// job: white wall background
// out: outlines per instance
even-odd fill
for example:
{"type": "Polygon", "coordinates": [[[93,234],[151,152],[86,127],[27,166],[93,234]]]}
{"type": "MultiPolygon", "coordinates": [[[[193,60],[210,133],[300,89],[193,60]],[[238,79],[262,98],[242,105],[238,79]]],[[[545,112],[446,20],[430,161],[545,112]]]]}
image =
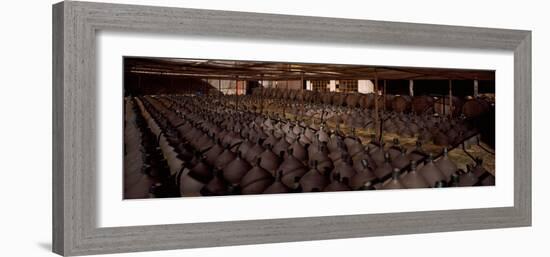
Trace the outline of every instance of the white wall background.
{"type": "MultiPolygon", "coordinates": [[[[533,30],[533,227],[522,228],[396,236],[274,244],[125,254],[119,256],[301,256],[369,255],[446,256],[525,256],[548,256],[549,251],[546,245],[550,231],[550,210],[548,201],[550,176],[546,163],[549,125],[545,120],[550,93],[546,70],[549,66],[550,29],[547,16],[548,8],[544,1],[477,1],[473,0],[451,1],[420,0],[412,1],[401,0],[367,1],[342,0],[329,2],[281,0],[274,1],[212,0],[168,1],[136,0],[116,1],[112,2],[127,2],[213,9],[382,20],[523,29],[533,30]]],[[[53,256],[51,251],[51,5],[55,1],[10,1],[3,4],[0,19],[1,28],[0,117],[0,173],[2,177],[1,192],[3,196],[0,213],[0,256],[53,256]]]]}

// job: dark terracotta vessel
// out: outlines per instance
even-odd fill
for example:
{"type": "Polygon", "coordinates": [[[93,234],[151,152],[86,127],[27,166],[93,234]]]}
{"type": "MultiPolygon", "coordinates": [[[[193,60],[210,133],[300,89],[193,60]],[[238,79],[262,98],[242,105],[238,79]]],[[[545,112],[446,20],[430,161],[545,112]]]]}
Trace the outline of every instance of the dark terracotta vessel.
{"type": "Polygon", "coordinates": [[[401,149],[401,153],[392,160],[392,166],[401,170],[402,169],[409,165],[411,160],[409,158],[405,151],[405,149],[401,149]]]}
{"type": "MultiPolygon", "coordinates": [[[[153,196],[164,197],[182,195],[213,195],[270,193],[382,189],[389,188],[411,188],[494,185],[496,179],[479,163],[468,167],[468,173],[457,169],[457,162],[453,162],[454,155],[445,152],[441,158],[421,164],[428,156],[419,143],[426,140],[430,145],[426,148],[433,152],[432,142],[447,147],[455,146],[465,138],[478,133],[475,122],[467,119],[482,117],[484,107],[473,101],[463,106],[453,104],[456,110],[471,109],[462,117],[439,114],[448,107],[441,98],[434,102],[432,97],[382,96],[371,94],[320,92],[277,88],[259,88],[253,90],[253,95],[239,97],[226,95],[201,97],[173,96],[137,97],[139,113],[135,113],[143,119],[138,132],[151,134],[149,144],[153,148],[143,151],[154,156],[143,165],[132,165],[140,158],[126,159],[125,167],[144,171],[144,175],[125,175],[125,193],[135,184],[145,187],[152,185],[161,191],[150,191],[153,196]],[[354,130],[374,129],[374,111],[367,109],[377,100],[379,111],[376,115],[383,121],[381,125],[383,130],[397,133],[403,144],[395,143],[386,147],[382,141],[372,140],[366,149],[354,130]],[[411,136],[419,138],[417,148],[404,150],[404,145],[408,145],[411,136]],[[411,166],[410,160],[416,161],[418,168],[411,166]],[[322,104],[322,97],[329,100],[322,104]],[[406,113],[410,110],[419,114],[406,113]]],[[[141,195],[148,192],[131,190],[131,195],[141,195]]],[[[133,137],[141,137],[140,133],[134,133],[133,137]]]]}
{"type": "Polygon", "coordinates": [[[235,186],[239,184],[243,176],[252,168],[248,162],[241,157],[241,153],[239,151],[236,158],[227,165],[223,170],[224,177],[231,185],[235,186]]]}
{"type": "Polygon", "coordinates": [[[282,172],[278,172],[274,182],[268,187],[266,189],[263,193],[266,194],[271,194],[288,193],[292,191],[281,182],[282,172]]]}
{"type": "Polygon", "coordinates": [[[306,173],[304,175],[300,180],[300,182],[299,182],[303,192],[318,192],[323,191],[325,187],[329,184],[329,180],[326,174],[322,174],[318,169],[317,164],[318,166],[317,162],[314,162],[313,167],[306,173]]]}
{"type": "Polygon", "coordinates": [[[445,186],[445,182],[443,181],[437,181],[434,186],[434,188],[444,188],[445,186]]]}
{"type": "Polygon", "coordinates": [[[346,178],[348,181],[358,173],[355,170],[352,166],[352,162],[350,157],[346,155],[339,164],[335,166],[335,168],[333,172],[334,174],[338,174],[341,179],[346,178]]]}
{"type": "Polygon", "coordinates": [[[204,133],[197,139],[197,143],[196,144],[197,148],[200,152],[204,152],[205,151],[214,145],[214,141],[206,134],[204,133]]]}
{"type": "Polygon", "coordinates": [[[334,165],[332,161],[328,156],[326,149],[326,146],[323,144],[319,144],[316,150],[312,150],[310,153],[310,161],[316,161],[318,164],[318,170],[324,173],[324,172],[328,171],[332,171],[334,167],[334,165]]]}
{"type": "Polygon", "coordinates": [[[351,156],[355,156],[355,155],[360,153],[364,151],[364,150],[363,146],[359,140],[354,138],[346,137],[344,140],[344,142],[348,151],[348,152],[351,156]]]}
{"type": "Polygon", "coordinates": [[[267,139],[263,142],[263,146],[266,147],[269,145],[270,146],[274,146],[279,140],[275,135],[273,130],[272,129],[267,139]]]}
{"type": "Polygon", "coordinates": [[[309,141],[309,142],[313,141],[316,137],[314,131],[308,127],[305,130],[304,134],[303,134],[309,141]]]}
{"type": "Polygon", "coordinates": [[[447,148],[444,148],[443,152],[443,156],[436,161],[436,165],[443,174],[445,177],[445,181],[450,181],[451,177],[451,175],[455,173],[457,171],[457,167],[456,164],[449,159],[448,154],[447,148]]]}
{"type": "Polygon", "coordinates": [[[277,154],[280,155],[281,151],[283,153],[287,152],[287,151],[290,146],[290,145],[283,136],[282,138],[278,140],[278,141],[273,147],[272,151],[277,154]]]}
{"type": "Polygon", "coordinates": [[[370,187],[377,178],[369,167],[369,165],[368,161],[364,159],[360,163],[362,168],[358,170],[356,169],[357,170],[357,174],[353,176],[350,180],[350,187],[354,190],[364,189],[370,187]]]}
{"type": "Polygon", "coordinates": [[[384,154],[385,154],[383,147],[373,146],[375,147],[371,148],[369,146],[369,153],[371,157],[374,161],[377,166],[379,166],[383,164],[385,160],[384,154]]]}
{"type": "Polygon", "coordinates": [[[324,126],[321,126],[320,130],[317,133],[318,141],[322,142],[326,142],[328,143],[330,139],[330,137],[326,132],[324,126]]]}
{"type": "Polygon", "coordinates": [[[243,155],[246,160],[250,163],[254,163],[256,158],[257,160],[258,158],[258,157],[261,153],[265,151],[266,150],[262,147],[260,142],[259,142],[255,144],[245,153],[247,154],[243,155]]]}
{"type": "Polygon", "coordinates": [[[224,150],[223,146],[221,145],[221,141],[220,141],[217,143],[205,153],[207,162],[211,165],[214,165],[217,159],[224,150]]]}
{"type": "Polygon", "coordinates": [[[226,147],[226,148],[217,158],[214,163],[214,166],[218,169],[223,170],[225,167],[226,166],[236,158],[236,154],[231,151],[230,150],[230,149],[226,147]]]}
{"type": "Polygon", "coordinates": [[[298,139],[294,141],[294,142],[290,147],[291,150],[292,148],[292,153],[294,157],[302,162],[308,161],[307,160],[307,152],[306,147],[305,147],[300,143],[298,139]]]}
{"type": "Polygon", "coordinates": [[[327,144],[328,150],[332,155],[332,153],[336,153],[339,154],[344,148],[344,143],[342,139],[338,135],[334,134],[332,134],[328,143],[327,144]]]}
{"type": "Polygon", "coordinates": [[[375,169],[377,167],[373,159],[368,155],[366,151],[363,151],[357,154],[352,157],[353,165],[354,169],[359,172],[359,171],[363,169],[362,161],[365,160],[366,160],[371,171],[375,169]]]}
{"type": "Polygon", "coordinates": [[[422,144],[419,140],[418,142],[417,140],[415,148],[408,154],[409,159],[414,161],[417,162],[425,158],[426,153],[425,152],[422,148],[422,144]]]}
{"type": "Polygon", "coordinates": [[[264,152],[259,155],[260,160],[261,158],[260,165],[260,166],[269,172],[273,175],[275,175],[278,167],[279,165],[279,158],[276,154],[272,152],[271,147],[272,146],[268,145],[264,152]]]}
{"type": "Polygon", "coordinates": [[[204,183],[193,177],[188,173],[187,174],[183,174],[180,178],[180,194],[183,196],[200,196],[201,194],[200,192],[205,185],[204,183]]]}
{"type": "Polygon", "coordinates": [[[455,173],[451,175],[451,180],[449,184],[450,187],[458,187],[459,185],[459,174],[455,173]]]}
{"type": "Polygon", "coordinates": [[[352,189],[347,185],[348,181],[347,178],[345,178],[341,179],[338,174],[334,174],[331,182],[326,188],[325,186],[324,192],[330,192],[345,191],[349,191],[352,189]]]}
{"type": "Polygon", "coordinates": [[[483,163],[482,159],[478,159],[475,161],[475,165],[476,166],[472,167],[472,172],[479,178],[480,178],[485,175],[484,174],[488,173],[486,169],[484,168],[483,167],[482,163],[483,163]]]}
{"type": "Polygon", "coordinates": [[[396,138],[394,138],[393,141],[393,145],[389,148],[387,152],[390,154],[390,158],[393,160],[394,159],[401,154],[401,152],[402,148],[398,139],[396,138]]]}
{"type": "Polygon", "coordinates": [[[289,150],[281,164],[278,169],[282,176],[281,180],[283,184],[284,184],[289,188],[293,189],[297,188],[300,178],[307,172],[307,168],[297,159],[293,155],[291,150],[289,150]]]}
{"type": "Polygon", "coordinates": [[[210,167],[205,163],[205,159],[203,158],[198,158],[198,160],[194,166],[193,166],[189,172],[190,175],[194,178],[204,183],[207,183],[213,176],[212,172],[210,171],[210,167]]]}
{"type": "Polygon", "coordinates": [[[470,165],[467,165],[467,172],[460,174],[459,179],[458,186],[463,187],[473,186],[477,184],[479,181],[477,176],[472,172],[472,167],[471,169],[470,165]]]}
{"type": "Polygon", "coordinates": [[[410,161],[410,171],[405,175],[401,181],[402,184],[407,188],[426,188],[430,187],[429,183],[425,180],[423,176],[419,174],[416,170],[416,165],[414,161],[410,161]]]}
{"type": "Polygon", "coordinates": [[[435,186],[436,182],[445,180],[445,176],[443,174],[439,169],[433,162],[433,157],[430,153],[426,162],[423,167],[419,170],[419,173],[423,176],[430,186],[435,186]]]}
{"type": "MultiPolygon", "coordinates": [[[[266,170],[266,173],[270,176],[259,179],[255,180],[255,181],[250,183],[245,186],[242,186],[241,193],[245,195],[256,194],[260,194],[266,190],[272,183],[273,185],[273,177],[266,170]]],[[[245,180],[248,182],[249,178],[245,180]]],[[[244,179],[246,176],[242,178],[244,179]]]]}
{"type": "Polygon", "coordinates": [[[374,170],[374,174],[380,179],[382,179],[386,177],[390,174],[391,174],[393,169],[391,164],[389,154],[386,153],[385,156],[385,161],[374,170]]]}
{"type": "Polygon", "coordinates": [[[223,179],[223,172],[217,169],[213,169],[214,179],[210,180],[208,184],[204,187],[203,191],[205,195],[225,195],[227,191],[227,186],[224,180],[223,179]]]}
{"type": "Polygon", "coordinates": [[[239,146],[237,150],[240,152],[242,157],[246,159],[247,152],[254,147],[254,143],[249,140],[247,139],[249,138],[245,138],[245,139],[239,146]]]}
{"type": "Polygon", "coordinates": [[[260,159],[258,158],[254,166],[242,178],[240,182],[241,190],[241,194],[259,194],[263,192],[269,186],[275,181],[271,174],[260,166],[260,159]]]}
{"type": "Polygon", "coordinates": [[[405,188],[401,182],[400,178],[399,177],[399,169],[394,169],[392,172],[392,177],[390,180],[383,184],[381,189],[403,189],[405,188]]]}

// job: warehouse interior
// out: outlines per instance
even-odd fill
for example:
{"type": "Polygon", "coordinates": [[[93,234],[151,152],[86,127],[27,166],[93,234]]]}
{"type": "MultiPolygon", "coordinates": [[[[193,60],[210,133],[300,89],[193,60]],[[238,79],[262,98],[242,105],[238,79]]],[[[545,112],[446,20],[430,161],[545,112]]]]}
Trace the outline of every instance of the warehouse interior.
{"type": "Polygon", "coordinates": [[[495,180],[495,71],[479,70],[327,64],[169,58],[124,57],[124,199],[259,194],[458,187],[463,186],[494,186],[495,180]]]}

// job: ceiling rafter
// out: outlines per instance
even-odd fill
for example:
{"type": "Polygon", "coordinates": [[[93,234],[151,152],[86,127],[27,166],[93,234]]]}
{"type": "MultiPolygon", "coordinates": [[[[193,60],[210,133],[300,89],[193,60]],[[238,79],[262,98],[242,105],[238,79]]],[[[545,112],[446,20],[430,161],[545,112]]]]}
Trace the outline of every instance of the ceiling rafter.
{"type": "Polygon", "coordinates": [[[287,63],[280,63],[260,61],[203,60],[199,59],[157,58],[134,57],[125,57],[125,72],[155,74],[164,74],[213,79],[225,79],[237,76],[241,79],[252,80],[299,80],[303,78],[309,80],[344,79],[374,79],[376,74],[379,80],[407,80],[411,79],[418,80],[448,79],[461,80],[468,79],[495,80],[495,71],[487,70],[479,70],[403,67],[355,65],[331,64],[287,63]]]}

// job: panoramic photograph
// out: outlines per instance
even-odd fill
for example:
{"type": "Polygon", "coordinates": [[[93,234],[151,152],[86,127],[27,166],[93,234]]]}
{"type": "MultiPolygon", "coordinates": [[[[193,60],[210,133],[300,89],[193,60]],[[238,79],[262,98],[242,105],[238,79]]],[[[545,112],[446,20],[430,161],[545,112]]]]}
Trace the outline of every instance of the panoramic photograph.
{"type": "Polygon", "coordinates": [[[435,67],[403,67],[341,64],[289,63],[260,61],[140,57],[125,56],[123,68],[124,142],[123,199],[130,199],[296,193],[405,189],[495,186],[495,70],[447,69],[435,67]]]}

